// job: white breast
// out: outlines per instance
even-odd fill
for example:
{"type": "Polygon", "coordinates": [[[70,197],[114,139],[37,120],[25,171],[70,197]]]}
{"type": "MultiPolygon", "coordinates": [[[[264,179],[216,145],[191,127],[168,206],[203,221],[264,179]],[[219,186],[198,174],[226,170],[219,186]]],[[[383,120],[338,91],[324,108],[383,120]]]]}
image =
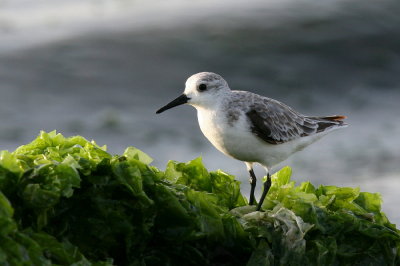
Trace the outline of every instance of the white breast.
{"type": "Polygon", "coordinates": [[[206,137],[217,149],[226,154],[226,150],[224,146],[224,142],[223,140],[225,131],[224,122],[218,114],[216,110],[205,109],[201,108],[197,108],[197,112],[199,125],[202,132],[206,137]]]}
{"type": "Polygon", "coordinates": [[[242,161],[251,162],[257,162],[269,168],[273,167],[286,159],[293,153],[300,150],[320,137],[320,136],[307,137],[276,145],[267,143],[256,136],[252,133],[246,116],[243,112],[234,123],[228,123],[226,115],[220,109],[214,110],[197,108],[198,119],[201,130],[208,140],[221,152],[229,156],[242,161]]]}
{"type": "Polygon", "coordinates": [[[201,130],[208,140],[220,151],[229,156],[242,161],[255,162],[259,162],[265,154],[265,145],[271,146],[265,143],[252,134],[246,118],[244,114],[240,115],[234,123],[228,123],[227,118],[225,113],[218,109],[216,110],[202,109],[198,108],[198,119],[201,130]],[[260,150],[253,148],[263,146],[260,150]]]}

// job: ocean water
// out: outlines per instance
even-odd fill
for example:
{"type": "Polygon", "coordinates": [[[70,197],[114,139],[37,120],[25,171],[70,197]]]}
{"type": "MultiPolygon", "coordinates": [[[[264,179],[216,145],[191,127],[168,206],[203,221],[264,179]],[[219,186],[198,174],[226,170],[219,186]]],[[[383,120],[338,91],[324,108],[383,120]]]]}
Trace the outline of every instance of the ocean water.
{"type": "MultiPolygon", "coordinates": [[[[4,1],[0,2],[0,148],[12,150],[32,140],[40,130],[57,130],[67,136],[78,134],[97,141],[99,145],[107,144],[109,152],[120,153],[128,146],[136,146],[154,158],[154,165],[163,169],[168,160],[187,161],[201,155],[206,166],[211,170],[222,169],[237,176],[242,182],[244,193],[248,194],[249,187],[247,174],[243,163],[226,157],[213,148],[202,135],[198,127],[195,110],[188,106],[181,106],[157,116],[154,111],[183,92],[185,79],[191,74],[202,71],[214,71],[225,77],[232,89],[248,90],[280,100],[306,115],[322,115],[343,114],[348,116],[349,127],[329,135],[289,159],[276,168],[288,165],[293,167],[293,179],[299,182],[309,180],[316,184],[351,186],[360,186],[362,190],[381,193],[384,201],[384,209],[392,221],[399,224],[400,218],[396,205],[400,199],[397,191],[400,187],[400,88],[400,27],[399,18],[400,4],[395,1],[364,1],[362,6],[356,1],[218,1],[171,1],[167,4],[161,1],[49,1],[4,1]]],[[[265,173],[258,167],[255,173],[260,177],[265,173]]]]}

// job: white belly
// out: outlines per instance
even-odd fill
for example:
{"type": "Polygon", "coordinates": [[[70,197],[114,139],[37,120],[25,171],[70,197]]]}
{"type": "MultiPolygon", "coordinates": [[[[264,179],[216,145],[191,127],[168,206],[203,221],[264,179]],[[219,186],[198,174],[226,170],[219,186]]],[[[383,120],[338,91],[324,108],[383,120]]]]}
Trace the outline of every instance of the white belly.
{"type": "Polygon", "coordinates": [[[297,140],[287,142],[283,144],[270,144],[262,140],[253,134],[250,130],[250,126],[245,115],[240,116],[238,120],[231,125],[227,122],[226,116],[214,111],[209,111],[204,109],[202,110],[198,110],[198,119],[201,130],[206,137],[218,150],[227,155],[236,159],[247,162],[257,162],[268,168],[270,168],[278,164],[286,159],[293,153],[302,149],[319,138],[312,139],[310,138],[301,138],[297,140]]]}
{"type": "Polygon", "coordinates": [[[245,116],[243,115],[231,125],[228,124],[224,115],[220,115],[216,112],[202,110],[198,112],[198,118],[200,127],[203,133],[206,137],[218,150],[227,155],[236,159],[247,162],[257,162],[267,167],[271,167],[287,158],[290,155],[280,149],[276,149],[276,145],[269,144],[256,137],[251,131],[245,116]]]}

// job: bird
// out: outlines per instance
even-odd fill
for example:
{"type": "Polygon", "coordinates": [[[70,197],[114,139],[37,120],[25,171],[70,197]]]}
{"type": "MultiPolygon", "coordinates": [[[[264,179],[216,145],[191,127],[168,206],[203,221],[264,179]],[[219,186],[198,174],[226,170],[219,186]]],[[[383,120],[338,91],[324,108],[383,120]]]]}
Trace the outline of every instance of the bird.
{"type": "Polygon", "coordinates": [[[184,92],[178,97],[156,111],[159,114],[174,107],[187,103],[197,109],[198,123],[203,134],[219,151],[228,156],[244,162],[250,177],[250,190],[249,205],[256,205],[254,194],[257,180],[253,168],[256,162],[266,169],[267,177],[263,185],[263,191],[255,210],[260,211],[271,184],[271,169],[285,160],[294,153],[300,151],[332,131],[348,126],[343,120],[347,118],[343,115],[321,116],[306,116],[296,111],[287,105],[274,99],[263,96],[247,91],[231,90],[227,82],[220,75],[210,72],[201,72],[191,76],[186,80],[184,92]]]}

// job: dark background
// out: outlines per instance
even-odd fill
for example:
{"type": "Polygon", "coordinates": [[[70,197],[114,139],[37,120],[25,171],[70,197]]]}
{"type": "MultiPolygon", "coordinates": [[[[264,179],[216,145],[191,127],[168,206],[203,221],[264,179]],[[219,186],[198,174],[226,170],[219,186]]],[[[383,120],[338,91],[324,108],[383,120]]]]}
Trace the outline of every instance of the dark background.
{"type": "MultiPolygon", "coordinates": [[[[348,116],[349,127],[333,133],[281,164],[293,166],[293,178],[298,181],[309,180],[315,184],[360,186],[362,190],[382,193],[384,201],[384,209],[393,221],[399,223],[400,217],[395,206],[400,201],[397,191],[400,187],[400,104],[400,1],[394,1],[271,1],[239,1],[235,3],[221,1],[217,4],[210,1],[189,2],[180,0],[167,5],[157,1],[118,1],[120,6],[116,9],[106,1],[100,6],[91,2],[89,7],[81,8],[76,0],[76,11],[69,12],[70,5],[57,7],[45,1],[41,4],[24,5],[23,13],[17,13],[18,4],[6,1],[0,2],[0,118],[0,148],[12,150],[32,140],[40,130],[56,130],[67,136],[79,134],[100,144],[107,144],[110,153],[122,153],[127,146],[136,146],[154,158],[154,164],[162,169],[168,160],[187,161],[201,155],[210,171],[220,168],[242,179],[244,193],[248,194],[248,179],[244,164],[226,157],[213,148],[202,135],[198,128],[195,110],[187,105],[156,116],[154,111],[183,92],[185,79],[196,72],[210,71],[222,74],[232,89],[252,91],[284,102],[306,115],[324,115],[343,114],[348,116]],[[50,18],[42,23],[41,16],[50,18]]],[[[264,175],[260,167],[257,175],[264,175]]]]}

